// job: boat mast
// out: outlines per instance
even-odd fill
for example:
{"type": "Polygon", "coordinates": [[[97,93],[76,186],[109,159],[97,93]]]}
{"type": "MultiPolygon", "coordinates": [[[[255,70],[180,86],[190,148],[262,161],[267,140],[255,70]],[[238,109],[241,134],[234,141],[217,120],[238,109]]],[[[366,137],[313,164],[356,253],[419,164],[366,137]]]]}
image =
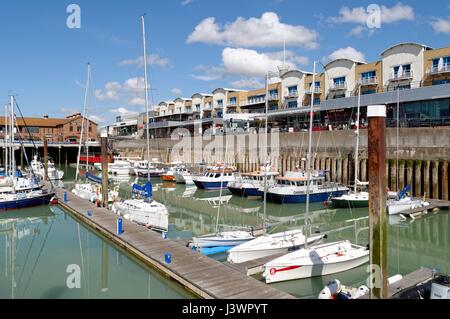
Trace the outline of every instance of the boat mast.
{"type": "Polygon", "coordinates": [[[307,231],[309,215],[310,195],[311,170],[312,144],[312,139],[313,117],[314,96],[315,90],[315,84],[316,66],[316,62],[314,62],[313,67],[313,73],[311,89],[311,97],[310,116],[309,139],[308,145],[307,164],[307,180],[306,199],[306,203],[305,222],[304,226],[305,230],[305,249],[308,245],[307,240],[308,235],[307,231]]]}
{"type": "MultiPolygon", "coordinates": [[[[266,78],[266,92],[265,115],[265,146],[266,148],[264,162],[264,186],[263,209],[263,235],[266,235],[267,231],[266,227],[267,205],[266,200],[267,202],[267,173],[268,151],[268,120],[269,98],[269,73],[267,73],[266,78]]],[[[285,42],[284,44],[284,55],[285,53],[285,42]]],[[[284,64],[285,66],[285,61],[284,64]]]]}
{"type": "Polygon", "coordinates": [[[150,173],[150,151],[149,122],[149,108],[148,85],[147,62],[147,51],[146,44],[145,21],[145,14],[141,16],[142,26],[143,49],[144,71],[144,81],[145,89],[144,87],[145,95],[146,120],[146,129],[147,151],[147,178],[149,182],[151,178],[150,173]]]}
{"type": "Polygon", "coordinates": [[[399,190],[399,132],[400,120],[399,116],[400,104],[400,90],[398,86],[397,88],[397,108],[396,133],[396,189],[397,197],[399,200],[398,196],[399,190]]]}
{"type": "Polygon", "coordinates": [[[82,123],[80,135],[80,140],[78,150],[77,164],[76,171],[76,175],[75,182],[78,182],[79,172],[80,158],[81,154],[82,142],[84,130],[84,119],[86,115],[87,110],[88,98],[90,82],[91,74],[91,67],[90,63],[88,63],[87,80],[85,90],[84,105],[82,119],[82,123]]]}
{"type": "Polygon", "coordinates": [[[14,96],[11,95],[10,98],[10,102],[11,122],[10,130],[11,140],[11,149],[10,153],[11,157],[11,168],[12,176],[14,177],[16,169],[15,162],[15,157],[14,144],[15,140],[14,127],[14,96]]]}
{"type": "Polygon", "coordinates": [[[360,116],[361,96],[361,85],[359,85],[358,90],[358,103],[357,110],[356,131],[356,137],[355,158],[355,165],[354,169],[355,173],[354,182],[354,189],[355,193],[357,192],[358,178],[358,170],[359,153],[360,135],[360,116]]]}
{"type": "Polygon", "coordinates": [[[8,112],[9,104],[5,105],[5,135],[4,139],[5,147],[5,172],[6,176],[9,176],[9,153],[8,149],[9,147],[9,143],[8,138],[9,140],[9,135],[8,130],[9,132],[8,125],[8,112]]]}

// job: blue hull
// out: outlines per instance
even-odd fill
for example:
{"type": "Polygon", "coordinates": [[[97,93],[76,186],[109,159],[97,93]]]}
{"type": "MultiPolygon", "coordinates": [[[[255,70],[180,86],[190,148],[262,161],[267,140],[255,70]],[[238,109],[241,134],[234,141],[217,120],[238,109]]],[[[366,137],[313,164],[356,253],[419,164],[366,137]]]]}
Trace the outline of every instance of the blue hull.
{"type": "Polygon", "coordinates": [[[12,210],[24,208],[44,205],[48,205],[50,202],[51,198],[56,194],[53,193],[49,193],[51,194],[48,194],[37,197],[26,199],[17,200],[11,201],[0,202],[0,210],[6,211],[8,210],[12,210]]]}
{"type": "Polygon", "coordinates": [[[204,182],[194,181],[194,182],[198,189],[209,190],[215,190],[226,189],[228,184],[228,182],[224,181],[223,183],[221,182],[204,182]]]}
{"type": "Polygon", "coordinates": [[[243,191],[244,196],[247,197],[257,197],[262,195],[263,193],[258,190],[258,188],[245,188],[243,191]]]}
{"type": "MultiPolygon", "coordinates": [[[[306,194],[298,195],[280,195],[271,193],[267,193],[267,200],[270,202],[281,204],[306,203],[306,194]]],[[[330,197],[330,195],[334,197],[339,197],[347,193],[346,191],[336,191],[334,192],[327,192],[315,194],[314,193],[310,194],[310,202],[313,203],[322,202],[327,201],[330,197]]]]}

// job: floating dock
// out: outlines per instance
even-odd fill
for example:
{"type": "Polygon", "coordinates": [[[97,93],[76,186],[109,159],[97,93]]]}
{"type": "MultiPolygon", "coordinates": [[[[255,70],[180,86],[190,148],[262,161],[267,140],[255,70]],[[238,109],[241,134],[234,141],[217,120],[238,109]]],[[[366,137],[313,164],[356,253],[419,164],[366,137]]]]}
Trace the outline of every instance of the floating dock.
{"type": "Polygon", "coordinates": [[[78,198],[68,191],[60,188],[55,188],[56,193],[59,199],[59,206],[69,213],[76,219],[95,230],[145,263],[183,286],[198,296],[205,299],[294,299],[295,297],[265,284],[233,268],[200,254],[182,245],[178,242],[163,238],[158,234],[127,220],[123,220],[123,234],[117,235],[117,224],[118,216],[109,210],[97,207],[88,201],[78,198]],[[172,255],[171,263],[166,263],[165,256],[168,252],[172,255]],[[67,202],[63,201],[65,191],[67,195],[67,202]]]}

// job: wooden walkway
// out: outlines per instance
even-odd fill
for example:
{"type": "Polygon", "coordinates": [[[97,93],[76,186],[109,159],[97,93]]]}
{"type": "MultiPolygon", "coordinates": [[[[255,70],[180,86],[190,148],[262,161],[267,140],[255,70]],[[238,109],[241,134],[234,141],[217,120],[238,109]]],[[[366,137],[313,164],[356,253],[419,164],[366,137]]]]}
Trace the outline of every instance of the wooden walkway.
{"type": "Polygon", "coordinates": [[[119,236],[116,231],[117,215],[106,209],[97,207],[88,201],[79,198],[65,190],[57,188],[56,192],[59,199],[59,205],[78,220],[96,230],[113,242],[126,250],[148,265],[184,286],[188,290],[205,299],[295,299],[290,295],[280,291],[241,272],[191,250],[177,242],[164,238],[160,235],[134,223],[123,219],[123,234],[119,236]],[[165,263],[165,253],[172,253],[172,261],[169,265],[165,263]],[[67,192],[68,202],[63,202],[64,192],[67,192]],[[92,212],[92,216],[88,216],[88,211],[92,212]]]}
{"type": "Polygon", "coordinates": [[[420,216],[425,215],[427,215],[423,213],[426,211],[429,213],[433,211],[433,210],[440,209],[450,210],[450,201],[437,200],[433,199],[427,199],[426,201],[430,203],[430,205],[425,207],[421,207],[409,210],[401,213],[400,215],[404,217],[405,218],[410,218],[415,219],[420,216]]]}

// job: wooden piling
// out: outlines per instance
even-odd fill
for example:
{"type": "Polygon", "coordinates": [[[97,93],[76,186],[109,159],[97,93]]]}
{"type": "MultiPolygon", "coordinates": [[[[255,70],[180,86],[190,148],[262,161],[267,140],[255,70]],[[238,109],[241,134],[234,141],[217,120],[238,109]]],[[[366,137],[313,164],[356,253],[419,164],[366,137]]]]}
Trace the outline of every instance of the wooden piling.
{"type": "Polygon", "coordinates": [[[399,185],[398,185],[401,190],[405,188],[405,162],[404,160],[400,160],[399,163],[399,168],[397,172],[398,176],[399,185]]]}
{"type": "Polygon", "coordinates": [[[424,165],[423,174],[423,185],[424,185],[423,189],[424,195],[429,199],[432,193],[430,181],[430,174],[431,162],[429,161],[424,161],[423,167],[424,165]]]}
{"type": "Polygon", "coordinates": [[[433,161],[432,172],[432,183],[433,187],[432,192],[432,198],[435,199],[439,199],[439,161],[433,161]]]}
{"type": "Polygon", "coordinates": [[[422,195],[422,161],[416,161],[415,166],[415,183],[414,192],[414,196],[419,197],[423,196],[422,195]]]}
{"type": "Polygon", "coordinates": [[[342,181],[344,185],[348,185],[348,167],[349,162],[347,157],[345,157],[343,161],[342,169],[343,181],[342,181]]]}
{"type": "Polygon", "coordinates": [[[449,191],[448,184],[449,186],[448,179],[448,168],[449,164],[447,161],[443,161],[441,164],[441,188],[442,194],[441,199],[444,200],[448,201],[449,199],[449,191]]]}
{"type": "Polygon", "coordinates": [[[46,137],[44,137],[44,180],[48,181],[48,141],[46,137]]]}
{"type": "Polygon", "coordinates": [[[101,152],[102,174],[102,203],[103,207],[108,207],[108,199],[109,201],[108,195],[109,191],[108,174],[107,149],[107,145],[108,141],[107,134],[103,133],[101,136],[101,152]]]}

